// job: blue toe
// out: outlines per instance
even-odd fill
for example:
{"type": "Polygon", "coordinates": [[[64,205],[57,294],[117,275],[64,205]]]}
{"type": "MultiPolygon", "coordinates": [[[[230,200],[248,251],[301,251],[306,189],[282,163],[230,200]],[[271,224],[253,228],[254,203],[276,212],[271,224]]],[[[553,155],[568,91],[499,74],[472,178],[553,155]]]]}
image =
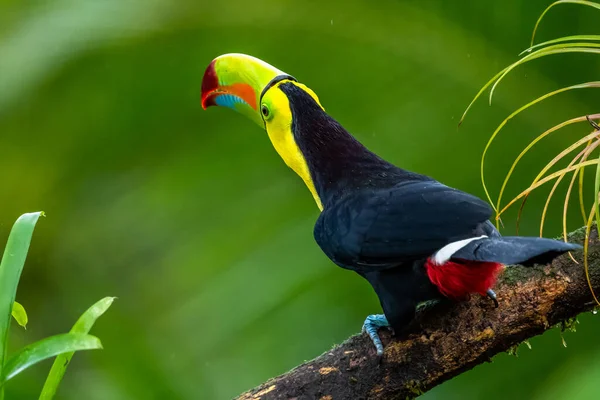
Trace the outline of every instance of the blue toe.
{"type": "Polygon", "coordinates": [[[373,315],[369,315],[365,320],[362,329],[363,332],[367,332],[376,348],[378,357],[383,354],[383,345],[380,338],[378,334],[378,329],[382,327],[386,327],[390,326],[385,315],[381,314],[375,314],[373,315]]]}

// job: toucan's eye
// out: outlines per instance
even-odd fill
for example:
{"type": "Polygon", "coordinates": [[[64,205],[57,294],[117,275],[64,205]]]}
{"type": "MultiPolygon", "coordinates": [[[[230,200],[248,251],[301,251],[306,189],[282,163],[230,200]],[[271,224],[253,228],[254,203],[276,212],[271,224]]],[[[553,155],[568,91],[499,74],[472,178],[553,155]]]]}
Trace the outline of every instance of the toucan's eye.
{"type": "Polygon", "coordinates": [[[263,104],[261,107],[261,111],[262,115],[266,118],[268,117],[270,113],[268,108],[267,106],[263,104]]]}

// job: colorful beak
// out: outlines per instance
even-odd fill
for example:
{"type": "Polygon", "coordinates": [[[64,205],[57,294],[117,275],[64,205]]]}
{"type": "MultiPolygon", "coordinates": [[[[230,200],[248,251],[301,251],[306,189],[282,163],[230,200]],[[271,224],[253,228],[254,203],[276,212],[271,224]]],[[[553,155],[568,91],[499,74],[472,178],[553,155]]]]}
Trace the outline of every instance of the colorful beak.
{"type": "Polygon", "coordinates": [[[264,90],[276,77],[283,76],[289,77],[284,72],[257,58],[248,55],[232,53],[219,56],[210,63],[203,76],[201,93],[202,107],[205,109],[211,106],[223,106],[231,108],[245,115],[260,125],[264,126],[260,112],[260,99],[264,90]]]}

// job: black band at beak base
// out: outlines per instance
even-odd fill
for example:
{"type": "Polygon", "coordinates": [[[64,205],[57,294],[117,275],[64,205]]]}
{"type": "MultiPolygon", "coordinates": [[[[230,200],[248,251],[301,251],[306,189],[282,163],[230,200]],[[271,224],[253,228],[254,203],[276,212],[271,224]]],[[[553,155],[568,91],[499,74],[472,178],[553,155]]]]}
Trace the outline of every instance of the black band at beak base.
{"type": "Polygon", "coordinates": [[[283,80],[289,80],[297,82],[297,80],[293,77],[291,75],[283,74],[284,75],[279,75],[273,78],[265,87],[262,91],[259,100],[259,104],[262,100],[262,98],[268,89],[269,89],[277,83],[283,80]]]}

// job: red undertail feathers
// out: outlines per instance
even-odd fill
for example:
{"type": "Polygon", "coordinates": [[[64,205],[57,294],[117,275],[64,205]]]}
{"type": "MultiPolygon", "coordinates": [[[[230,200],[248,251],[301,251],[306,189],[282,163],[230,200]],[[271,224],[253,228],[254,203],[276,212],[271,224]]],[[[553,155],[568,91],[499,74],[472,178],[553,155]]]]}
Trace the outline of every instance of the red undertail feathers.
{"type": "Polygon", "coordinates": [[[497,278],[503,268],[503,264],[492,262],[485,262],[462,260],[460,262],[448,261],[440,265],[434,263],[432,258],[428,258],[425,263],[425,268],[429,278],[433,284],[437,286],[440,293],[449,298],[456,300],[464,300],[472,293],[478,293],[485,297],[486,291],[495,285],[497,278]]]}

